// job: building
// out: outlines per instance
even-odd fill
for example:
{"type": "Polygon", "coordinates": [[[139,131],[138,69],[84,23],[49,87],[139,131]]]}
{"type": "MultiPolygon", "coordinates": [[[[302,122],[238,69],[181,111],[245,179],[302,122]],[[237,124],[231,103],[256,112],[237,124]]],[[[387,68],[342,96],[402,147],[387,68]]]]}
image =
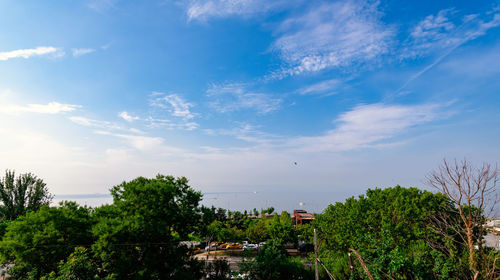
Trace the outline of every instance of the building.
{"type": "Polygon", "coordinates": [[[308,212],[304,210],[294,210],[293,217],[293,218],[295,225],[302,224],[308,224],[312,222],[315,218],[313,214],[308,212]]]}

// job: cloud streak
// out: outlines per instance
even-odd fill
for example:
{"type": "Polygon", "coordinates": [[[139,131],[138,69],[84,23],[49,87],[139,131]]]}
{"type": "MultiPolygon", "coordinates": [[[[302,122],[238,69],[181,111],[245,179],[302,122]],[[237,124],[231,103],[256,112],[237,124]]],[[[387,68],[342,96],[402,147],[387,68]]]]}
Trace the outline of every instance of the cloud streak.
{"type": "Polygon", "coordinates": [[[300,88],[297,92],[302,95],[310,95],[317,94],[328,95],[337,94],[336,90],[338,90],[343,83],[340,79],[329,79],[331,80],[326,80],[310,85],[300,88]]]}
{"type": "Polygon", "coordinates": [[[438,112],[443,107],[437,104],[419,105],[390,105],[379,103],[367,105],[360,105],[341,115],[334,122],[339,124],[336,128],[328,131],[323,135],[310,137],[300,137],[290,140],[287,145],[301,151],[308,152],[337,151],[348,151],[363,148],[367,148],[393,144],[390,140],[397,136],[407,132],[412,128],[438,119],[442,115],[438,112]]]}
{"type": "Polygon", "coordinates": [[[72,54],[74,57],[78,57],[95,52],[95,49],[89,48],[76,48],[72,49],[72,54]]]}
{"type": "Polygon", "coordinates": [[[195,0],[188,3],[186,12],[189,21],[195,20],[204,21],[210,18],[216,18],[232,16],[237,16],[248,17],[266,13],[274,10],[278,10],[291,5],[290,1],[280,0],[269,1],[265,0],[195,0]]]}
{"type": "Polygon", "coordinates": [[[143,119],[151,124],[148,126],[152,128],[164,127],[168,129],[175,129],[194,130],[198,128],[199,124],[193,120],[199,115],[191,111],[191,108],[195,106],[177,94],[167,94],[159,92],[153,92],[150,96],[149,104],[152,110],[149,117],[143,119]]]}
{"type": "Polygon", "coordinates": [[[436,15],[430,15],[417,24],[406,43],[407,47],[402,53],[402,58],[416,57],[424,55],[431,52],[442,52],[434,61],[418,72],[413,75],[407,80],[403,84],[395,93],[399,93],[412,82],[441,62],[445,58],[462,45],[483,35],[491,29],[500,26],[500,11],[494,9],[486,13],[488,19],[484,19],[484,16],[476,15],[468,15],[461,18],[461,22],[454,23],[448,17],[457,11],[451,9],[446,9],[441,11],[436,15]]]}
{"type": "Polygon", "coordinates": [[[136,116],[133,116],[128,113],[125,111],[121,112],[117,115],[123,119],[128,122],[132,122],[136,120],[139,120],[140,118],[136,116]]]}
{"type": "Polygon", "coordinates": [[[0,52],[0,61],[5,61],[11,59],[18,58],[22,58],[27,59],[34,56],[40,56],[52,54],[53,55],[63,55],[61,54],[59,49],[54,47],[41,46],[33,49],[22,49],[5,52],[0,52]]]}
{"type": "Polygon", "coordinates": [[[207,96],[213,99],[210,104],[214,108],[220,113],[224,113],[242,110],[245,109],[254,110],[260,114],[265,114],[270,113],[279,109],[282,102],[281,98],[275,98],[268,94],[253,91],[247,89],[247,85],[240,83],[228,83],[230,84],[218,85],[212,84],[207,91],[207,96]]]}
{"type": "Polygon", "coordinates": [[[164,109],[170,112],[172,116],[181,118],[186,119],[190,119],[194,118],[195,114],[193,114],[190,110],[194,105],[184,100],[183,98],[176,94],[171,94],[165,95],[162,93],[158,93],[153,93],[154,98],[150,101],[150,105],[154,107],[158,107],[159,108],[164,109]]]}
{"type": "Polygon", "coordinates": [[[31,113],[50,114],[57,114],[74,111],[82,106],[78,105],[66,104],[55,102],[51,102],[47,104],[29,104],[25,106],[15,105],[0,105],[0,113],[9,114],[31,113]]]}

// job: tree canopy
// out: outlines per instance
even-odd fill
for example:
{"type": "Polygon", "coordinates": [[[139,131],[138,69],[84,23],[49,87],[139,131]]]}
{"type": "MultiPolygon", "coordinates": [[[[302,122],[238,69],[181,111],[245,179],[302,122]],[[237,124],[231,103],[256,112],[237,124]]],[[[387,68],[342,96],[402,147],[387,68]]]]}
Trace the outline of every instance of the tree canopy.
{"type": "Polygon", "coordinates": [[[75,246],[90,246],[93,242],[91,231],[93,221],[90,215],[90,209],[78,206],[75,202],[66,202],[57,207],[42,206],[38,212],[29,212],[24,216],[19,218],[8,225],[5,235],[0,243],[0,256],[3,263],[12,263],[16,264],[10,270],[11,279],[40,279],[40,277],[56,270],[60,260],[66,259],[73,251],[75,246]]]}
{"type": "MultiPolygon", "coordinates": [[[[386,278],[387,274],[396,279],[447,279],[459,277],[461,272],[460,258],[459,254],[463,248],[455,248],[453,252],[458,256],[445,255],[442,251],[434,249],[430,244],[448,245],[449,241],[438,234],[428,226],[431,216],[438,211],[441,211],[448,201],[443,195],[420,190],[415,188],[404,188],[397,186],[393,188],[379,189],[369,189],[364,195],[331,205],[317,218],[314,224],[320,231],[319,238],[324,241],[320,249],[320,257],[324,262],[331,273],[341,279],[350,278],[348,253],[350,249],[357,250],[363,258],[372,274],[379,278],[386,278]]],[[[367,278],[359,264],[353,272],[357,278],[367,278]]]]}
{"type": "Polygon", "coordinates": [[[197,262],[187,255],[187,248],[179,243],[180,240],[186,240],[189,233],[193,232],[200,217],[198,205],[201,199],[201,193],[195,191],[189,186],[186,178],[175,178],[171,176],[159,175],[155,178],[151,179],[140,177],[129,182],[125,182],[112,188],[113,204],[96,211],[97,224],[92,230],[97,239],[92,249],[102,263],[103,268],[109,276],[118,279],[199,279],[201,271],[197,262]]]}
{"type": "Polygon", "coordinates": [[[0,179],[0,200],[2,204],[0,208],[0,217],[4,220],[13,220],[20,216],[24,215],[28,211],[35,211],[41,208],[42,205],[49,205],[51,201],[52,197],[42,179],[40,179],[31,173],[21,174],[16,178],[15,176],[15,172],[6,170],[4,178],[0,179]]]}

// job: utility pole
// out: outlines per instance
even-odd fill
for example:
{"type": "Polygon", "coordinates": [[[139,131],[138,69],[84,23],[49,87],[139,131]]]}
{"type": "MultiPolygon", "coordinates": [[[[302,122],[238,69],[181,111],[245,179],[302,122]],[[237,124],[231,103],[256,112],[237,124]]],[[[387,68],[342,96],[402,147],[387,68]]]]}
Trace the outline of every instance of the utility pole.
{"type": "Polygon", "coordinates": [[[317,231],[318,230],[314,229],[314,246],[315,264],[315,280],[319,280],[318,262],[318,256],[317,235],[317,231]]]}

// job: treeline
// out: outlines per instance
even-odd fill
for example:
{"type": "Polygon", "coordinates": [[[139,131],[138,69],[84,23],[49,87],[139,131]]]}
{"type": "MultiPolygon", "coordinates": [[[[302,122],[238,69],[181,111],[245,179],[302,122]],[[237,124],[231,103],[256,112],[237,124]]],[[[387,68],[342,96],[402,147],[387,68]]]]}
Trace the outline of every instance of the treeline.
{"type": "MultiPolygon", "coordinates": [[[[440,182],[447,185],[437,193],[411,188],[396,187],[368,190],[366,194],[330,205],[309,225],[295,227],[289,213],[285,212],[266,218],[254,218],[259,213],[231,212],[220,208],[199,206],[203,195],[189,186],[187,179],[161,175],[151,179],[140,177],[110,188],[114,203],[95,208],[80,206],[73,202],[65,202],[56,207],[49,207],[51,197],[43,181],[30,174],[24,174],[16,178],[9,170],[0,183],[0,211],[3,221],[1,225],[0,259],[11,279],[199,279],[209,275],[211,279],[229,279],[229,267],[222,261],[211,263],[207,266],[193,258],[190,248],[180,241],[232,241],[267,242],[255,255],[240,264],[241,279],[271,280],[276,279],[314,279],[314,267],[315,257],[311,252],[308,259],[289,257],[285,249],[286,244],[297,244],[300,240],[313,243],[313,229],[317,230],[319,270],[319,279],[498,279],[500,268],[499,253],[483,244],[486,202],[495,190],[496,168],[489,173],[480,168],[477,174],[457,163],[454,169],[445,163],[443,168],[430,175],[429,180],[439,187],[440,182]],[[449,175],[459,175],[451,180],[449,175]]],[[[265,213],[272,213],[275,209],[266,209],[265,213]]]]}
{"type": "MultiPolygon", "coordinates": [[[[13,172],[8,171],[0,183],[2,223],[2,239],[0,243],[0,261],[8,268],[5,272],[12,279],[44,279],[48,280],[79,279],[199,279],[212,274],[211,279],[229,279],[227,267],[220,276],[221,266],[205,266],[205,262],[199,262],[190,255],[192,249],[180,242],[188,240],[239,241],[246,239],[255,242],[270,241],[259,252],[255,259],[242,263],[242,271],[249,273],[256,279],[303,279],[312,272],[300,261],[288,257],[283,247],[285,243],[297,243],[297,233],[289,214],[284,212],[269,219],[251,219],[247,213],[233,212],[199,205],[202,195],[190,187],[186,178],[159,175],[152,179],[140,177],[111,188],[112,204],[94,208],[81,206],[74,202],[63,202],[57,207],[49,207],[51,196],[42,180],[31,174],[22,174],[16,180],[13,172]]],[[[271,214],[274,208],[261,210],[261,214],[271,214]]]]}

